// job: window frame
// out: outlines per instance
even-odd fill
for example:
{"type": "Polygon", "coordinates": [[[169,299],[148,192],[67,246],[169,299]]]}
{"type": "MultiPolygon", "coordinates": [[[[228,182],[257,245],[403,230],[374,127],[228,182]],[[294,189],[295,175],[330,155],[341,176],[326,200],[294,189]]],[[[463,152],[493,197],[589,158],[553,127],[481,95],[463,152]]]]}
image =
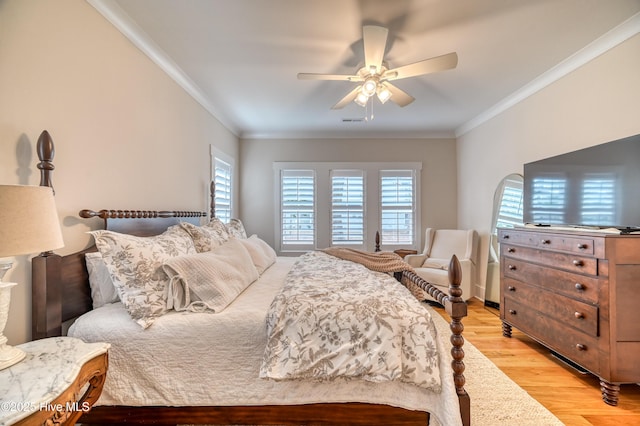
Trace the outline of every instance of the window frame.
{"type": "Polygon", "coordinates": [[[362,245],[347,245],[350,247],[370,251],[375,250],[375,234],[377,230],[381,232],[380,215],[381,208],[379,203],[380,191],[380,183],[379,174],[380,170],[412,170],[414,174],[414,199],[415,210],[413,244],[388,244],[381,246],[381,250],[411,249],[418,250],[421,243],[421,180],[422,162],[273,162],[274,176],[274,208],[275,250],[280,255],[299,255],[309,250],[328,247],[332,246],[331,223],[332,202],[331,197],[331,170],[362,170],[365,176],[364,187],[365,206],[364,217],[364,241],[362,245]],[[281,186],[280,179],[281,171],[288,169],[313,169],[316,173],[316,185],[315,189],[316,201],[316,240],[314,245],[294,250],[289,249],[282,244],[281,201],[281,186]]]}

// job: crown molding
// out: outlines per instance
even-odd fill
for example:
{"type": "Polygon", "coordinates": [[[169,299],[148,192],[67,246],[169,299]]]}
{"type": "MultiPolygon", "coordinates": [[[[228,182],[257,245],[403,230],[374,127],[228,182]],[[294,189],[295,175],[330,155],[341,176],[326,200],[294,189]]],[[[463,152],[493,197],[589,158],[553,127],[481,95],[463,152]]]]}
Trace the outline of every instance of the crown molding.
{"type": "Polygon", "coordinates": [[[198,85],[192,80],[188,76],[167,53],[160,48],[145,31],[140,28],[123,9],[119,6],[115,0],[86,0],[92,6],[106,19],[165,72],[219,122],[238,138],[240,130],[220,109],[216,107],[198,85]]]}
{"type": "Polygon", "coordinates": [[[525,99],[565,76],[640,32],[640,12],[636,14],[594,41],[533,80],[518,90],[456,129],[455,136],[459,137],[493,118],[525,99]]]}
{"type": "MultiPolygon", "coordinates": [[[[577,52],[470,120],[458,127],[452,135],[439,134],[435,135],[422,135],[422,137],[459,137],[488,121],[594,59],[640,32],[640,13],[637,13],[622,23],[577,52]]],[[[85,0],[91,5],[189,94],[225,127],[237,137],[248,138],[283,137],[286,135],[270,132],[242,132],[225,113],[215,106],[210,99],[168,55],[122,10],[115,0],[85,0]]],[[[303,134],[288,134],[287,137],[301,137],[303,134]]],[[[406,137],[419,137],[412,134],[406,137]]],[[[348,136],[345,134],[332,137],[348,136]]],[[[303,132],[308,137],[309,133],[303,132]]]]}

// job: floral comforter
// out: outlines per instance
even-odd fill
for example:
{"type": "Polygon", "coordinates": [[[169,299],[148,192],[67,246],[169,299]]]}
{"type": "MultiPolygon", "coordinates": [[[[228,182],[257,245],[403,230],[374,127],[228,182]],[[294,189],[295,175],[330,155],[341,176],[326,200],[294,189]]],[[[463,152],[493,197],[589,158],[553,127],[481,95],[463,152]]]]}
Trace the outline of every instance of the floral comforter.
{"type": "Polygon", "coordinates": [[[268,341],[259,377],[278,380],[291,379],[307,379],[329,381],[338,378],[356,378],[376,382],[399,380],[440,392],[441,388],[436,332],[429,313],[407,289],[388,274],[369,270],[363,265],[334,257],[318,250],[302,255],[288,274],[283,288],[273,300],[267,316],[268,341]]]}

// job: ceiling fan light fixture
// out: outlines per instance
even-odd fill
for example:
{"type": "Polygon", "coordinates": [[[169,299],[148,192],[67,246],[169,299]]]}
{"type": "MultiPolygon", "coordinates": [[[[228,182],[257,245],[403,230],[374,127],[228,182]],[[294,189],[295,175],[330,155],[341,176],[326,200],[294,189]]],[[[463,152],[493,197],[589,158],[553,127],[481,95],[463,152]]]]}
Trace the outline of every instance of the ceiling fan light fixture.
{"type": "Polygon", "coordinates": [[[365,107],[367,103],[369,98],[366,94],[361,91],[360,91],[354,100],[354,102],[360,106],[365,107]]]}
{"type": "Polygon", "coordinates": [[[361,93],[362,93],[368,97],[369,97],[375,94],[377,89],[378,84],[375,78],[367,78],[363,84],[361,93]]]}
{"type": "Polygon", "coordinates": [[[379,85],[377,91],[377,96],[379,100],[382,104],[386,103],[391,97],[392,95],[391,91],[386,88],[385,86],[381,85],[379,85]]]}

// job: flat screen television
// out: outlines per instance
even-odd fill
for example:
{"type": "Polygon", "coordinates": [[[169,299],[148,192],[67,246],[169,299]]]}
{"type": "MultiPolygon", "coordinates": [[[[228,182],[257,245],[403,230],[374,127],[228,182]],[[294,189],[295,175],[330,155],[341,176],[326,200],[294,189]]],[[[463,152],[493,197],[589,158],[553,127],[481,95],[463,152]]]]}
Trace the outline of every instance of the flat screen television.
{"type": "Polygon", "coordinates": [[[540,226],[561,226],[595,228],[616,228],[624,232],[640,231],[640,134],[637,135],[525,164],[524,169],[524,180],[523,217],[524,223],[540,226]]]}

